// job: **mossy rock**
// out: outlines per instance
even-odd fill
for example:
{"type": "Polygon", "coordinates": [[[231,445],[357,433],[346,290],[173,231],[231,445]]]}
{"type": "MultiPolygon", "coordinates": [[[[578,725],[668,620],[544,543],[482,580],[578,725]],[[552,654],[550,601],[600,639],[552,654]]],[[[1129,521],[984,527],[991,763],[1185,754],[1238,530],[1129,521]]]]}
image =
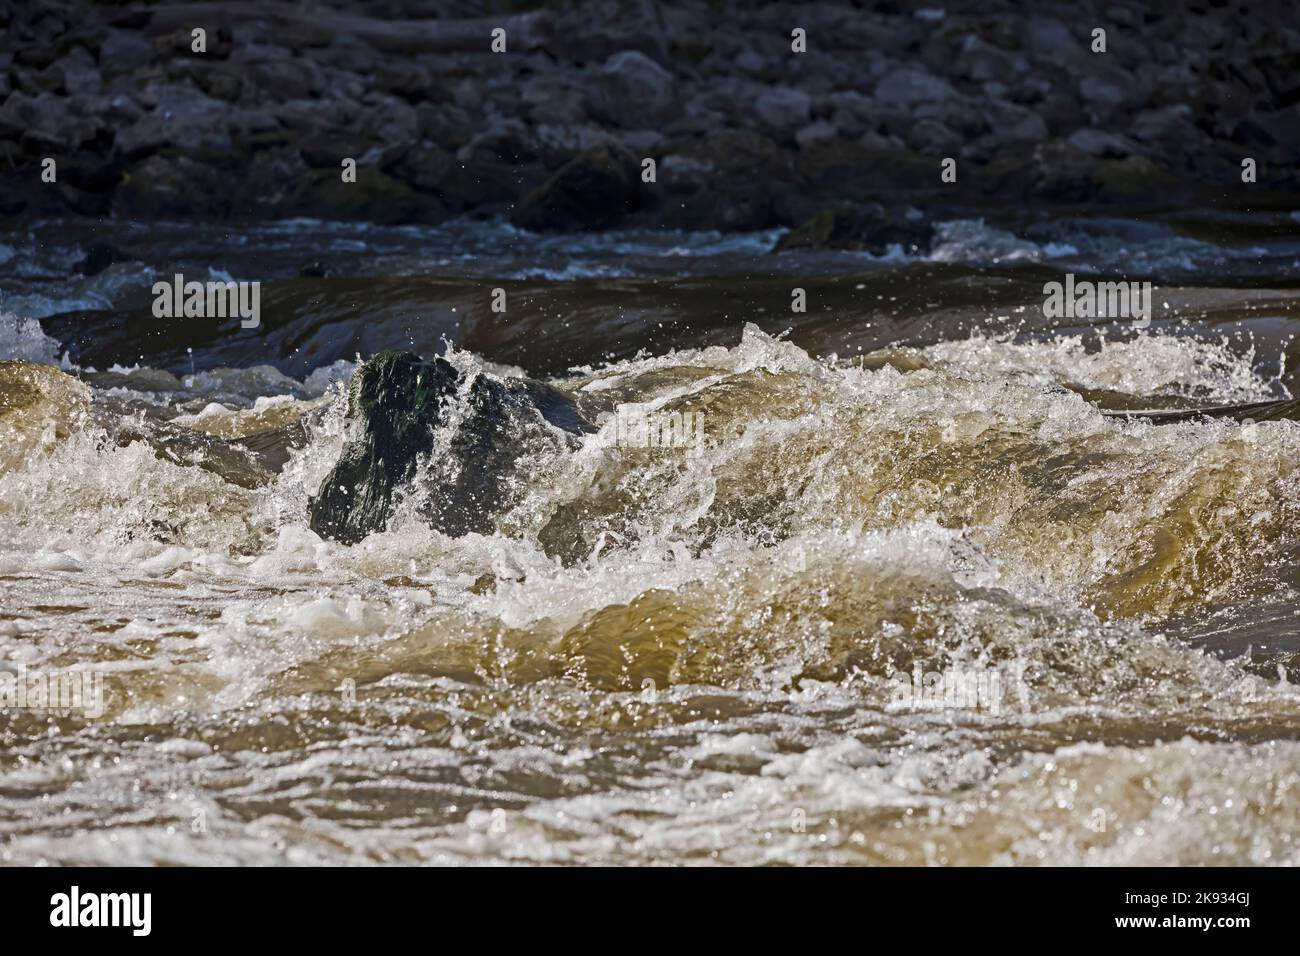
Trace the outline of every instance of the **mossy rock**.
{"type": "Polygon", "coordinates": [[[520,457],[540,442],[562,443],[591,428],[568,395],[541,383],[527,380],[499,380],[482,373],[465,382],[465,374],[440,356],[429,361],[411,353],[388,351],[378,354],[357,371],[352,382],[347,413],[347,437],[341,456],[309,504],[311,528],[321,535],[350,544],[387,527],[401,497],[409,498],[419,516],[435,529],[452,536],[492,531],[492,519],[509,504],[506,484],[520,457]]]}

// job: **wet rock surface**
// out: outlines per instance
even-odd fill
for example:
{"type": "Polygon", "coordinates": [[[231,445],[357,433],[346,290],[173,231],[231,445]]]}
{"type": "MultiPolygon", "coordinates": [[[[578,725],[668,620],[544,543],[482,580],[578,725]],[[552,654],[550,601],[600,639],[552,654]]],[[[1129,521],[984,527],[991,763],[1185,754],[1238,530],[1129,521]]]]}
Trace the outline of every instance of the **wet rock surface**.
{"type": "Polygon", "coordinates": [[[798,227],[783,235],[777,243],[776,251],[805,248],[864,250],[876,255],[884,255],[893,245],[908,253],[928,252],[933,230],[915,210],[887,210],[876,203],[865,206],[844,206],[822,211],[798,227]]]}
{"type": "Polygon", "coordinates": [[[1300,143],[1299,36],[1290,4],[1196,4],[1154,10],[1126,2],[1093,7],[960,2],[920,13],[907,8],[607,0],[536,5],[396,1],[381,8],[340,0],[306,11],[291,3],[231,4],[199,14],[182,6],[124,7],[54,0],[40,4],[0,4],[0,188],[3,213],[250,219],[298,217],[428,223],[461,214],[510,216],[529,228],[601,228],[617,223],[737,230],[800,225],[835,202],[905,204],[929,211],[978,203],[1209,202],[1238,206],[1284,201],[1300,184],[1294,153],[1300,143]],[[958,161],[958,183],[940,183],[939,164],[947,156],[958,161]],[[1241,183],[1242,157],[1257,160],[1258,183],[1241,183]],[[506,28],[506,52],[491,52],[493,24],[506,28]],[[647,157],[660,166],[654,183],[635,174],[647,157]],[[57,183],[41,182],[46,157],[59,163],[57,183]],[[806,31],[807,53],[791,51],[794,29],[806,31]],[[356,183],[340,179],[345,158],[357,162],[356,183]],[[191,29],[207,29],[205,50],[193,50],[191,29]],[[1096,28],[1106,30],[1106,53],[1092,51],[1096,28]]]}
{"type": "Polygon", "coordinates": [[[352,382],[347,415],[348,435],[341,456],[310,503],[310,527],[320,535],[351,544],[386,527],[401,495],[406,495],[430,526],[451,536],[491,531],[491,519],[510,501],[505,484],[532,441],[557,442],[592,428],[565,393],[530,379],[501,381],[480,374],[467,381],[463,373],[442,357],[427,361],[414,354],[386,350],[359,368],[352,382]]]}

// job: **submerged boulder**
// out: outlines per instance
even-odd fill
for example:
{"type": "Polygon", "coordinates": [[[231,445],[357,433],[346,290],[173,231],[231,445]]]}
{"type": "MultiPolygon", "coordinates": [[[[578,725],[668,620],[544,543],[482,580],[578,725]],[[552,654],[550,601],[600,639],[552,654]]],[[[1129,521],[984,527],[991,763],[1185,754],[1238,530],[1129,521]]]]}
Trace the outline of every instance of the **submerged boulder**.
{"type": "Polygon", "coordinates": [[[439,356],[429,361],[414,354],[385,351],[364,364],[353,377],[348,403],[345,444],[341,456],[309,504],[310,527],[322,536],[351,544],[385,527],[402,499],[433,528],[449,535],[490,532],[493,518],[508,505],[507,483],[521,457],[547,443],[573,442],[573,437],[594,429],[567,394],[537,381],[496,379],[487,375],[466,373],[439,356]]]}
{"type": "Polygon", "coordinates": [[[800,249],[830,249],[867,251],[875,255],[884,255],[891,245],[898,245],[908,252],[925,252],[929,250],[933,232],[931,226],[925,219],[900,210],[889,212],[876,203],[863,206],[842,206],[823,210],[797,228],[783,235],[773,251],[800,249]]]}
{"type": "Polygon", "coordinates": [[[1124,409],[1103,411],[1106,416],[1124,418],[1141,418],[1156,424],[1169,424],[1188,421],[1196,421],[1206,417],[1234,421],[1244,424],[1290,420],[1300,422],[1300,399],[1286,399],[1212,406],[1187,408],[1140,410],[1124,409]]]}

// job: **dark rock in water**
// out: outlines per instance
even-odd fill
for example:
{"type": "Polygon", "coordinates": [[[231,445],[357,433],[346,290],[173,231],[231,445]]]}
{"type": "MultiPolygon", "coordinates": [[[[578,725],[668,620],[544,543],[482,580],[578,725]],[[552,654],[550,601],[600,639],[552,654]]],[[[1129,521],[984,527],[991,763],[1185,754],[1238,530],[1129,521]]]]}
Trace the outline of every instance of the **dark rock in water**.
{"type": "Polygon", "coordinates": [[[1260,403],[1257,407],[1240,409],[1232,416],[1235,420],[1255,422],[1288,420],[1295,421],[1300,421],[1300,398],[1272,403],[1260,403]]]}
{"type": "Polygon", "coordinates": [[[134,258],[111,244],[97,242],[91,244],[87,250],[86,256],[72,267],[77,271],[88,276],[98,275],[114,263],[133,260],[134,258]]]}
{"type": "Polygon", "coordinates": [[[194,209],[201,209],[214,216],[228,213],[232,193],[228,179],[219,169],[187,156],[167,157],[153,154],[125,172],[121,183],[112,194],[112,212],[123,218],[181,218],[193,214],[194,209]]]}
{"type": "Polygon", "coordinates": [[[306,445],[309,439],[306,421],[318,423],[320,415],[313,412],[296,421],[231,440],[230,444],[246,449],[265,470],[272,474],[280,474],[291,457],[291,451],[306,445]]]}
{"type": "Polygon", "coordinates": [[[317,278],[326,277],[335,274],[334,268],[327,261],[320,259],[310,259],[300,263],[297,270],[300,277],[311,278],[317,278]]]}
{"type": "Polygon", "coordinates": [[[877,255],[884,254],[893,243],[908,251],[928,251],[932,235],[932,226],[922,218],[911,219],[901,211],[891,215],[878,205],[873,204],[862,207],[838,207],[822,211],[795,229],[781,237],[774,251],[805,248],[820,249],[864,250],[877,255]]]}
{"type": "Polygon", "coordinates": [[[729,180],[719,177],[710,181],[676,207],[664,209],[664,225],[677,228],[728,231],[754,231],[774,225],[772,192],[761,182],[748,179],[729,180]]]}
{"type": "Polygon", "coordinates": [[[1211,418],[1230,420],[1245,424],[1262,422],[1287,420],[1300,421],[1300,400],[1288,399],[1184,409],[1129,410],[1108,411],[1104,412],[1108,417],[1125,418],[1141,418],[1156,424],[1167,424],[1211,418]]]}
{"type": "Polygon", "coordinates": [[[418,222],[439,222],[447,217],[446,211],[436,198],[419,194],[403,183],[376,169],[361,166],[358,170],[356,182],[343,182],[338,168],[309,170],[285,194],[280,209],[285,214],[317,217],[346,221],[369,221],[386,224],[418,222]]]}
{"type": "Polygon", "coordinates": [[[680,153],[667,155],[660,169],[665,188],[676,195],[661,207],[660,225],[670,228],[733,231],[751,231],[777,225],[773,198],[791,185],[794,170],[782,149],[766,135],[757,132],[729,131],[682,143],[680,153]]]}
{"type": "Polygon", "coordinates": [[[429,526],[452,536],[490,531],[492,518],[507,505],[507,482],[520,456],[546,442],[573,441],[570,436],[593,430],[569,396],[542,383],[526,380],[499,381],[481,374],[467,382],[464,374],[440,356],[429,362],[413,354],[385,351],[364,364],[353,376],[347,413],[349,434],[340,458],[309,505],[311,527],[317,534],[351,544],[386,526],[400,493],[412,495],[429,526]],[[423,488],[417,474],[422,457],[431,463],[423,488]],[[451,434],[434,434],[444,425],[451,434]]]}
{"type": "Polygon", "coordinates": [[[597,229],[612,225],[640,205],[638,165],[636,158],[626,151],[612,145],[603,145],[585,151],[571,160],[535,190],[523,198],[515,209],[511,219],[515,225],[536,231],[597,229]]]}
{"type": "MultiPolygon", "coordinates": [[[[96,396],[93,412],[95,422],[115,445],[122,448],[139,443],[149,446],[159,460],[186,468],[198,468],[237,486],[250,490],[266,486],[283,466],[283,461],[277,463],[243,441],[225,439],[178,425],[167,419],[158,407],[142,401],[101,394],[96,396]]],[[[285,427],[285,445],[293,440],[292,429],[285,427]]],[[[305,435],[299,425],[297,444],[305,443],[305,435]]]]}

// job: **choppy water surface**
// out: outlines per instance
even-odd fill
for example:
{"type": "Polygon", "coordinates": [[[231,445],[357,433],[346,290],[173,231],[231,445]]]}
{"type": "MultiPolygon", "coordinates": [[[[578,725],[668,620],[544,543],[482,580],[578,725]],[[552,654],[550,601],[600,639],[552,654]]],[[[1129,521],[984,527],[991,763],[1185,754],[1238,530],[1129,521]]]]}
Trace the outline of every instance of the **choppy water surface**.
{"type": "Polygon", "coordinates": [[[402,232],[295,222],[216,235],[120,223],[91,237],[66,224],[44,223],[0,236],[0,495],[0,669],[31,673],[101,672],[107,697],[102,716],[0,710],[0,861],[7,863],[1295,863],[1300,861],[1300,422],[1191,420],[1159,425],[1106,412],[1258,401],[1297,395],[1300,245],[1283,214],[1241,222],[949,224],[929,256],[768,255],[772,236],[537,238],[485,223],[402,232]],[[358,354],[389,346],[441,351],[482,375],[539,375],[572,392],[603,427],[572,453],[537,447],[492,534],[450,539],[406,519],[350,548],[309,532],[305,507],[342,446],[344,386],[358,354]],[[1152,327],[1043,319],[1043,281],[1122,270],[1157,283],[1152,327]],[[152,273],[264,279],[263,328],[148,316],[152,273]],[[617,404],[705,415],[703,448],[629,449],[617,443],[617,404]],[[307,437],[278,473],[237,440],[298,423],[307,437]],[[135,256],[90,277],[72,271],[93,237],[135,256]],[[978,700],[923,692],[955,674],[974,676],[978,700]],[[489,311],[487,290],[502,285],[512,298],[506,316],[489,311]],[[789,313],[794,285],[809,291],[809,312],[789,313]]]}

